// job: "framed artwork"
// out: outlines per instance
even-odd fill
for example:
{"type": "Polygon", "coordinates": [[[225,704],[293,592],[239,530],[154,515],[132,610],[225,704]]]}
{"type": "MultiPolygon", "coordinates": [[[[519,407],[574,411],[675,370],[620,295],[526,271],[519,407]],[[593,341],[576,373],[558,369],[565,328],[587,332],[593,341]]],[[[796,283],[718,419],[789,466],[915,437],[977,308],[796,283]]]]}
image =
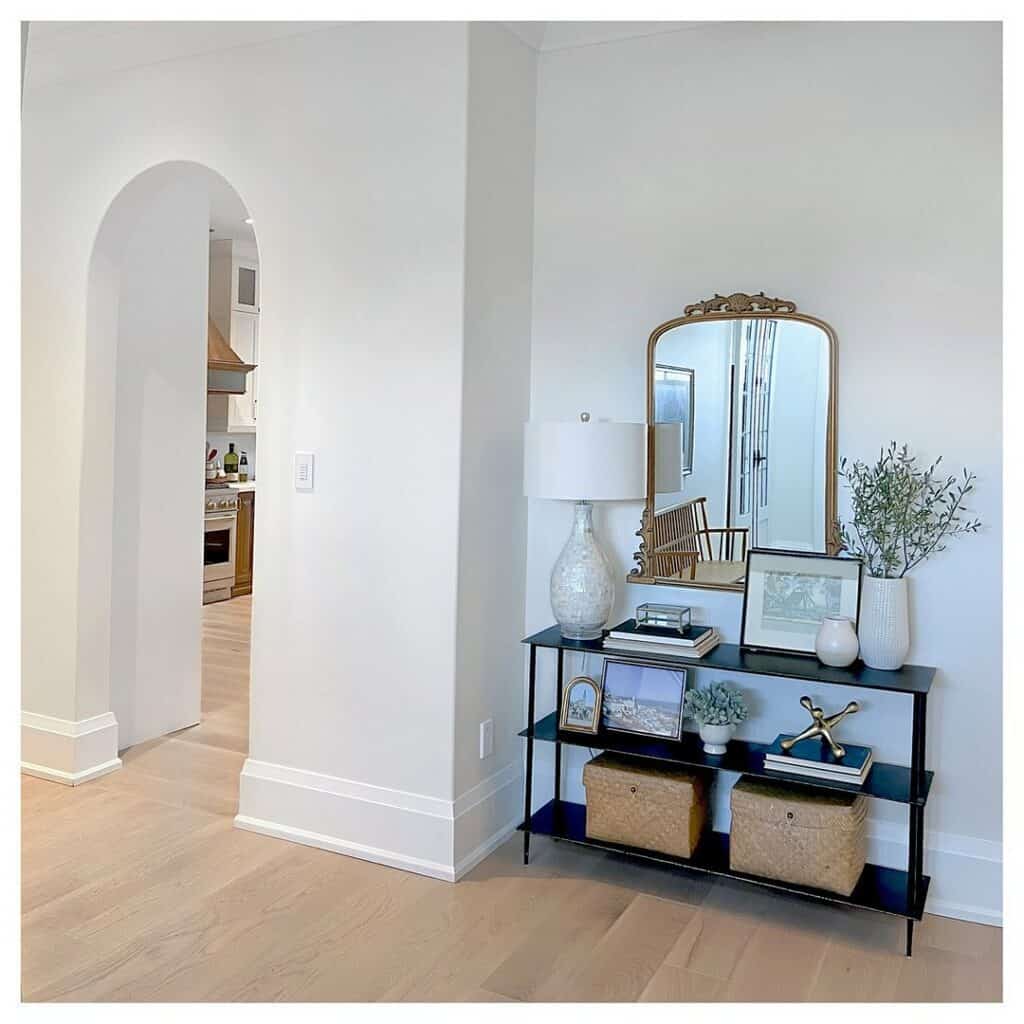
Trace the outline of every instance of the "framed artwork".
{"type": "Polygon", "coordinates": [[[682,734],[683,700],[687,679],[687,670],[646,662],[606,659],[603,670],[602,687],[601,726],[607,730],[634,733],[667,739],[679,740],[682,734]]]}
{"type": "Polygon", "coordinates": [[[598,682],[587,676],[577,676],[570,680],[564,689],[559,724],[559,729],[596,734],[600,725],[602,697],[601,686],[598,682]]]}
{"type": "Polygon", "coordinates": [[[764,650],[814,655],[817,629],[825,616],[845,616],[852,620],[856,630],[859,617],[862,565],[860,559],[812,553],[753,548],[748,552],[741,631],[741,646],[764,650]]]}
{"type": "Polygon", "coordinates": [[[694,369],[656,363],[654,371],[654,385],[655,423],[679,423],[681,446],[680,455],[681,475],[686,476],[693,472],[694,403],[694,369]]]}

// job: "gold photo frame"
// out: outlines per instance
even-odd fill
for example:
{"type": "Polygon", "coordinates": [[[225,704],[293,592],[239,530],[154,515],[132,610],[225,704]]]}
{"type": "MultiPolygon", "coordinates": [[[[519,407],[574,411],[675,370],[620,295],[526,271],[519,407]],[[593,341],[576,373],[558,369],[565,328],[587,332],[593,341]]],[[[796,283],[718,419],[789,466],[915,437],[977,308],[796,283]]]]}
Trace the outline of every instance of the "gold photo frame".
{"type": "Polygon", "coordinates": [[[599,729],[601,720],[602,684],[590,677],[581,675],[571,679],[564,687],[558,727],[562,730],[578,732],[596,735],[599,729]]]}

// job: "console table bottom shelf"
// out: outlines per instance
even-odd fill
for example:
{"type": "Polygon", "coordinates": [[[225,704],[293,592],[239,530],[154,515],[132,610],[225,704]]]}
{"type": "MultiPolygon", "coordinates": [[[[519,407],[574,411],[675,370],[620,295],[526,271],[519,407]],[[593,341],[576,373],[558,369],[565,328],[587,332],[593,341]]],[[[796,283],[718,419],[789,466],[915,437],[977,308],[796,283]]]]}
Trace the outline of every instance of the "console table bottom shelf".
{"type": "Polygon", "coordinates": [[[921,877],[916,905],[911,906],[907,890],[908,876],[907,871],[867,864],[855,890],[848,898],[840,894],[732,871],[729,866],[729,837],[727,833],[711,832],[705,834],[692,859],[687,859],[640,848],[588,838],[585,831],[585,805],[562,801],[551,801],[533,814],[527,827],[525,822],[519,826],[521,830],[607,851],[678,867],[732,878],[830,902],[867,909],[917,921],[921,920],[930,880],[929,875],[921,877]]]}

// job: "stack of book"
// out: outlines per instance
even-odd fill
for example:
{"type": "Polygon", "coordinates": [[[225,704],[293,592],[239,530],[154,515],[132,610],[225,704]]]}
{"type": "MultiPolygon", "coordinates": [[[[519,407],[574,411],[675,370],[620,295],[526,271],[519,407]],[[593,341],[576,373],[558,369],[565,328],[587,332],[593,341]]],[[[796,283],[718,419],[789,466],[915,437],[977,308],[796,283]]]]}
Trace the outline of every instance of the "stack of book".
{"type": "Polygon", "coordinates": [[[683,630],[646,626],[638,627],[635,619],[629,619],[612,629],[605,638],[603,646],[608,649],[636,654],[655,654],[700,659],[720,643],[720,636],[714,628],[706,625],[688,625],[683,630]]]}
{"type": "Polygon", "coordinates": [[[835,759],[829,746],[821,738],[811,738],[797,743],[787,752],[782,751],[781,742],[792,737],[780,734],[765,754],[764,763],[765,769],[782,773],[858,785],[862,785],[870,770],[872,763],[872,748],[842,744],[846,752],[842,761],[835,759]]]}

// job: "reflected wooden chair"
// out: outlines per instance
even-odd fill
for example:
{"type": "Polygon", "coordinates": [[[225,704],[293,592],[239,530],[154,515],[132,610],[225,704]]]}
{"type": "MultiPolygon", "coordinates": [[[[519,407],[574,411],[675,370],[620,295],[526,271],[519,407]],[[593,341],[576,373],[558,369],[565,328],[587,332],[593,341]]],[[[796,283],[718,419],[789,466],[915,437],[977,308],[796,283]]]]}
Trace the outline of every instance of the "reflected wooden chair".
{"type": "Polygon", "coordinates": [[[653,559],[655,575],[660,577],[695,580],[698,576],[700,563],[724,563],[731,566],[725,576],[744,573],[749,531],[744,527],[729,527],[713,528],[709,526],[706,507],[706,497],[698,497],[655,513],[653,535],[653,559]]]}

